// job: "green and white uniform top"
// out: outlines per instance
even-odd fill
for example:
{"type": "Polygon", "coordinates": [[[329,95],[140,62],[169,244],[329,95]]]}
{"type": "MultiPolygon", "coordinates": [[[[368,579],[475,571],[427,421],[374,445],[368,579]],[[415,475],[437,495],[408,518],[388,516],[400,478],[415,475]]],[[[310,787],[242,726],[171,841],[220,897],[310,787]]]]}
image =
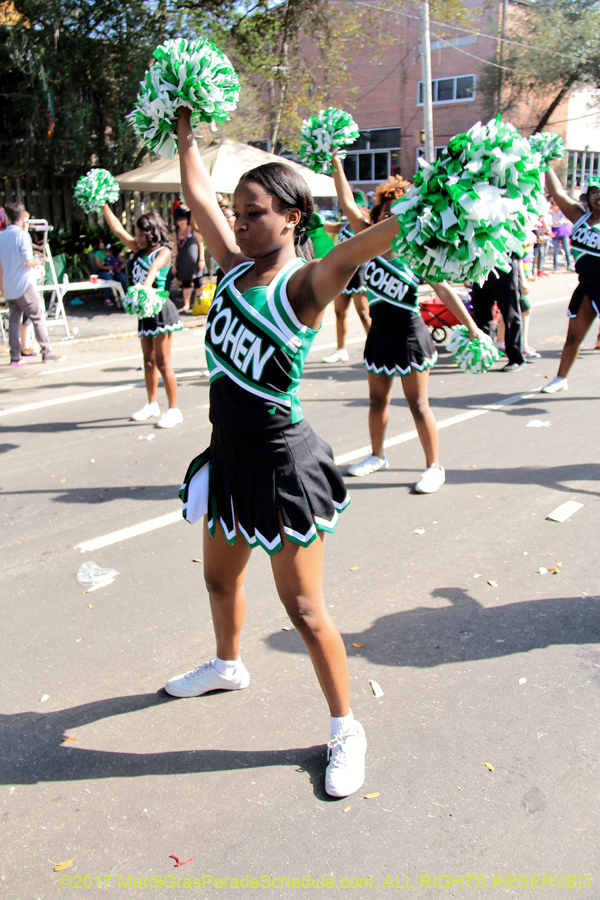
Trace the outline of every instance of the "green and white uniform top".
{"type": "MultiPolygon", "coordinates": [[[[137,256],[133,264],[132,271],[132,278],[134,283],[139,284],[143,284],[154,261],[157,255],[163,248],[158,247],[145,256],[137,256]]],[[[159,269],[152,287],[159,290],[165,289],[166,278],[171,267],[170,262],[168,266],[159,269]]]]}
{"type": "Polygon", "coordinates": [[[205,340],[206,359],[210,372],[210,419],[213,424],[234,432],[273,431],[302,420],[303,414],[298,396],[304,363],[317,331],[299,322],[287,298],[287,285],[292,275],[306,262],[302,259],[295,259],[282,268],[269,285],[254,287],[241,294],[234,283],[255,264],[251,261],[245,262],[230,271],[221,281],[207,317],[205,340]]]}
{"type": "Polygon", "coordinates": [[[387,319],[399,320],[420,317],[417,289],[419,284],[419,277],[398,257],[387,260],[380,256],[367,263],[365,270],[365,286],[372,318],[383,316],[387,319]]]}
{"type": "Polygon", "coordinates": [[[591,218],[591,213],[587,213],[576,222],[570,237],[571,249],[575,262],[575,268],[582,281],[594,281],[600,284],[600,223],[590,226],[587,221],[591,218]]]}

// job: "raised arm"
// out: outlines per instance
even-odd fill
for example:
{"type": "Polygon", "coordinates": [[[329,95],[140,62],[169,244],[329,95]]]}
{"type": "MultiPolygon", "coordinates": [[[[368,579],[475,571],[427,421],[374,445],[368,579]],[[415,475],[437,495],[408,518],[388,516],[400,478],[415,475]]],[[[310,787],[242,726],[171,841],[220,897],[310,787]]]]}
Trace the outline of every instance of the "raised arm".
{"type": "Polygon", "coordinates": [[[439,298],[450,311],[458,318],[462,325],[466,326],[472,339],[478,338],[479,333],[478,327],[470,315],[464,304],[454,289],[446,282],[442,282],[431,286],[439,298]]]}
{"type": "Polygon", "coordinates": [[[357,234],[367,228],[369,224],[360,212],[356,203],[350,186],[344,171],[343,165],[336,152],[332,158],[332,172],[339,203],[353,230],[357,234]]]}
{"type": "Polygon", "coordinates": [[[191,128],[190,117],[190,110],[182,107],[178,112],[178,122],[177,127],[180,167],[183,192],[187,204],[211,254],[224,272],[228,272],[232,268],[245,260],[235,242],[235,238],[218,204],[208,173],[201,157],[191,128]]]}
{"type": "Polygon", "coordinates": [[[128,233],[119,220],[112,211],[106,202],[103,209],[103,215],[106,223],[115,236],[125,245],[131,250],[135,252],[139,249],[134,237],[128,233]]]}
{"type": "Polygon", "coordinates": [[[578,221],[585,212],[584,208],[576,201],[567,194],[558,177],[550,167],[546,173],[545,178],[546,188],[563,213],[570,221],[574,222],[578,221]]]}

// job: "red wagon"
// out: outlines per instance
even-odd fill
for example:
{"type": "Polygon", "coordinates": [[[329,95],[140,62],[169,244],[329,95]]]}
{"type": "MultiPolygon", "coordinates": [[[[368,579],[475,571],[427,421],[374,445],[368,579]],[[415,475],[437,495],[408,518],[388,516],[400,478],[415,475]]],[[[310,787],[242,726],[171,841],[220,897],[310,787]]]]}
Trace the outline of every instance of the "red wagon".
{"type": "Polygon", "coordinates": [[[420,299],[419,303],[422,317],[425,324],[432,329],[432,338],[435,343],[441,343],[447,338],[447,329],[460,324],[459,320],[447,308],[437,296],[429,298],[420,299]]]}

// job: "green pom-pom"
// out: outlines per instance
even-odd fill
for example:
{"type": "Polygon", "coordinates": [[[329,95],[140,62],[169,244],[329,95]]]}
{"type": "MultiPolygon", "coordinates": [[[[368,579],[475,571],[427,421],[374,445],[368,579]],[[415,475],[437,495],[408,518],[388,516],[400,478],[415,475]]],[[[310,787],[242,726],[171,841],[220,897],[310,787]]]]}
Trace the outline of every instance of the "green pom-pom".
{"type": "Polygon", "coordinates": [[[101,212],[106,202],[113,203],[119,198],[120,192],[119,184],[108,170],[100,168],[92,169],[78,180],[74,190],[74,196],[76,201],[88,214],[101,212]]]}
{"type": "Polygon", "coordinates": [[[550,161],[561,159],[565,153],[565,147],[564,142],[560,135],[550,132],[543,132],[532,135],[529,140],[532,152],[540,154],[541,161],[543,165],[539,168],[546,169],[550,161]]]}
{"type": "Polygon", "coordinates": [[[138,316],[142,318],[154,316],[159,313],[168,298],[168,291],[160,291],[150,287],[146,287],[140,284],[133,284],[128,290],[123,299],[123,307],[127,313],[138,316]]]}
{"type": "Polygon", "coordinates": [[[400,200],[392,205],[392,210],[398,217],[401,231],[391,245],[415,272],[434,284],[444,280],[483,283],[490,271],[510,270],[510,254],[522,255],[526,237],[544,210],[544,196],[540,176],[542,168],[541,155],[512,125],[497,118],[483,125],[479,122],[467,132],[451,139],[446,149],[433,165],[423,161],[413,185],[400,200]]]}
{"type": "Polygon", "coordinates": [[[465,326],[458,326],[452,329],[451,338],[447,345],[447,349],[452,353],[455,362],[462,370],[477,374],[481,374],[487,371],[499,358],[498,350],[490,337],[481,332],[477,339],[471,339],[468,330],[465,326]]]}
{"type": "Polygon", "coordinates": [[[303,121],[300,140],[300,160],[314,172],[322,174],[331,174],[331,161],[334,150],[338,150],[338,155],[342,160],[346,155],[346,151],[341,148],[355,142],[359,136],[358,126],[350,114],[336,108],[330,107],[303,121]]]}
{"type": "Polygon", "coordinates": [[[141,89],[137,99],[137,105],[129,117],[139,137],[150,150],[164,157],[173,158],[177,151],[176,129],[178,108],[184,106],[192,111],[191,123],[194,128],[201,122],[226,121],[237,105],[240,92],[240,83],[236,72],[228,58],[210,41],[202,39],[191,41],[180,39],[167,41],[154,51],[155,62],[140,83],[141,89]]]}

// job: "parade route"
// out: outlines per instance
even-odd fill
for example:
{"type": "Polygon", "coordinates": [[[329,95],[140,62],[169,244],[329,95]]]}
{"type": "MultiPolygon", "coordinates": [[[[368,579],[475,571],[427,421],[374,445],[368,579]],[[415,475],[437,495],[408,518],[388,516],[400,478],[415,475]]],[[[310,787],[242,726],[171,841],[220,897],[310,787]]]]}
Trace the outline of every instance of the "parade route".
{"type": "MultiPolygon", "coordinates": [[[[184,523],[177,494],[188,463],[209,443],[208,386],[201,327],[174,335],[173,350],[184,422],[171,430],[129,420],[146,399],[137,338],[63,344],[65,363],[0,369],[3,652],[0,767],[4,857],[0,887],[9,900],[54,900],[81,886],[88,896],[195,897],[367,896],[409,888],[416,900],[464,897],[538,898],[542,880],[552,898],[598,895],[597,739],[600,629],[598,586],[598,379],[597,322],[589,333],[563,394],[539,393],[556,371],[567,325],[565,310],[575,279],[566,273],[533,285],[530,341],[543,356],[517,373],[462,374],[443,347],[430,379],[430,402],[438,423],[446,483],[436,495],[416,495],[411,489],[423,469],[422,451],[397,378],[386,445],[390,468],[362,479],[345,478],[353,501],[325,543],[325,597],[349,653],[352,708],[368,733],[367,779],[360,792],[337,802],[322,788],[328,713],[303,644],[277,599],[267,554],[255,551],[247,575],[248,608],[241,653],[252,680],[245,691],[175,701],[162,690],[166,680],[214,654],[213,633],[203,580],[201,527],[184,523]],[[87,595],[77,581],[77,570],[86,559],[119,571],[113,583],[87,595]],[[584,505],[563,523],[548,521],[548,514],[569,499],[584,505]],[[64,876],[53,865],[73,858],[64,876]],[[379,684],[384,696],[375,697],[369,681],[379,684]]],[[[349,364],[328,366],[321,359],[336,341],[331,307],[306,365],[300,396],[306,419],[332,447],[341,469],[368,452],[366,376],[361,363],[363,335],[354,311],[350,317],[349,364]]]]}

